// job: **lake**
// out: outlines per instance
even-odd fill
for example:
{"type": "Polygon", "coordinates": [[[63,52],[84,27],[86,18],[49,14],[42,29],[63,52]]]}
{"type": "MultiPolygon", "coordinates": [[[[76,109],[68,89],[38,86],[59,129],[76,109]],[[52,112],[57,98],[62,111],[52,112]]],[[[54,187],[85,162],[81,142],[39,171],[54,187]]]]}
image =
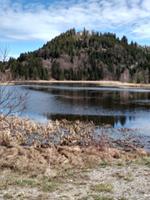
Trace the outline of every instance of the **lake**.
{"type": "Polygon", "coordinates": [[[63,119],[74,120],[78,119],[86,121],[88,120],[92,121],[97,125],[101,126],[102,125],[110,127],[111,125],[111,131],[115,129],[115,135],[117,130],[118,131],[127,129],[131,130],[137,134],[142,135],[146,138],[148,149],[150,145],[150,90],[145,89],[129,88],[102,87],[97,85],[79,84],[60,84],[38,85],[31,85],[9,86],[10,91],[15,89],[13,88],[17,88],[19,92],[28,92],[28,97],[27,102],[26,109],[21,115],[40,122],[45,122],[49,119],[55,120],[56,119],[63,119]]]}

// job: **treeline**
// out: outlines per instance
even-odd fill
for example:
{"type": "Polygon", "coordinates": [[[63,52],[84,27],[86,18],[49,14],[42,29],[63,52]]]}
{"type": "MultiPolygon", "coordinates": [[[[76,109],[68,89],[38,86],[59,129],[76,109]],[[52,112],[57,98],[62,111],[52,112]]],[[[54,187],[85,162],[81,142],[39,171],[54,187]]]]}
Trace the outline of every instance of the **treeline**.
{"type": "Polygon", "coordinates": [[[21,78],[25,80],[32,79],[37,80],[35,79],[48,80],[48,69],[44,68],[42,64],[42,59],[34,56],[32,56],[31,55],[27,57],[27,60],[24,60],[24,62],[21,61],[21,56],[16,60],[17,59],[10,58],[8,62],[8,67],[11,70],[13,79],[19,79],[21,78]]]}
{"type": "Polygon", "coordinates": [[[138,44],[133,41],[129,43],[127,37],[123,36],[120,40],[116,35],[117,34],[109,33],[90,32],[85,29],[81,32],[76,32],[74,28],[49,41],[43,47],[36,51],[22,54],[20,56],[18,59],[10,59],[5,66],[0,62],[0,69],[8,69],[11,71],[13,79],[51,79],[53,78],[59,80],[104,80],[116,80],[140,83],[150,83],[150,52],[149,48],[139,46],[138,44]]]}

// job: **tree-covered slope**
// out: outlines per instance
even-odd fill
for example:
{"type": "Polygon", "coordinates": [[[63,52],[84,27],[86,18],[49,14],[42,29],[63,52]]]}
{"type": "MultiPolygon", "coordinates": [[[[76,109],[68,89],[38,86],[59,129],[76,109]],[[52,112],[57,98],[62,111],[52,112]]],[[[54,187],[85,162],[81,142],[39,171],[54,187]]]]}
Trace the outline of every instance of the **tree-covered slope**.
{"type": "Polygon", "coordinates": [[[150,82],[150,53],[148,48],[138,46],[137,43],[132,42],[129,44],[127,39],[124,35],[121,39],[117,38],[115,34],[110,33],[106,33],[102,34],[97,32],[89,32],[85,29],[81,32],[76,32],[75,29],[72,29],[64,33],[47,43],[41,48],[36,51],[28,53],[21,54],[17,60],[11,58],[7,64],[6,68],[11,70],[12,75],[14,79],[52,79],[52,78],[60,80],[117,80],[131,82],[143,82],[147,83],[150,82]]]}

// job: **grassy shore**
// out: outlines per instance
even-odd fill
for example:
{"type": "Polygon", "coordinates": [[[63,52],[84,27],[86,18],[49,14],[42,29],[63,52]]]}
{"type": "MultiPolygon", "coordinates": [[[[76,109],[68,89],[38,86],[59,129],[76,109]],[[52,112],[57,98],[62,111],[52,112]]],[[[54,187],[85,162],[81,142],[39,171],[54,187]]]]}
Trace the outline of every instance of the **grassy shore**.
{"type": "Polygon", "coordinates": [[[140,199],[144,200],[148,200],[150,196],[150,156],[143,149],[139,149],[128,142],[121,149],[119,145],[115,147],[113,142],[104,132],[100,135],[99,142],[92,137],[96,126],[91,122],[87,123],[78,121],[72,122],[65,120],[57,121],[50,121],[45,125],[28,120],[15,117],[9,117],[4,121],[0,120],[0,200],[10,199],[13,200],[61,200],[136,200],[140,199]]]}
{"type": "Polygon", "coordinates": [[[146,159],[141,160],[137,160],[131,163],[124,163],[120,161],[114,163],[110,163],[104,162],[100,164],[94,168],[78,169],[74,168],[66,170],[67,171],[50,169],[46,171],[45,175],[37,174],[35,175],[28,172],[28,174],[19,173],[19,172],[7,169],[0,171],[0,199],[3,200],[11,199],[12,200],[58,200],[146,200],[150,199],[150,175],[149,177],[150,169],[148,162],[150,165],[150,160],[146,159]],[[53,174],[55,176],[50,176],[53,174]]]}
{"type": "Polygon", "coordinates": [[[102,86],[112,87],[127,88],[141,88],[150,89],[150,84],[138,83],[140,84],[135,83],[131,83],[115,81],[82,81],[84,80],[77,81],[65,80],[61,81],[55,80],[47,80],[49,81],[43,80],[29,80],[25,81],[9,81],[8,83],[6,82],[0,82],[0,85],[7,85],[5,84],[15,85],[32,84],[51,84],[55,83],[70,84],[68,83],[73,84],[73,83],[82,84],[88,84],[102,86]]]}

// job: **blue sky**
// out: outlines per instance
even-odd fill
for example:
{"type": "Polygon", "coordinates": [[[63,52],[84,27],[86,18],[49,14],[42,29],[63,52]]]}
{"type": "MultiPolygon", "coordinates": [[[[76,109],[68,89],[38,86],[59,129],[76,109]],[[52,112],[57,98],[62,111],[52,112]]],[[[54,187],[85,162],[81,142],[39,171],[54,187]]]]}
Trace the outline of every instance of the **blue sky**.
{"type": "Polygon", "coordinates": [[[150,45],[150,0],[58,0],[0,0],[0,49],[7,47],[9,50],[9,56],[17,57],[21,52],[25,52],[34,50],[42,46],[46,42],[50,40],[61,33],[69,29],[74,27],[78,30],[82,30],[84,26],[86,29],[98,31],[103,32],[114,32],[120,37],[125,34],[130,40],[136,41],[140,44],[145,45],[150,45]]]}

